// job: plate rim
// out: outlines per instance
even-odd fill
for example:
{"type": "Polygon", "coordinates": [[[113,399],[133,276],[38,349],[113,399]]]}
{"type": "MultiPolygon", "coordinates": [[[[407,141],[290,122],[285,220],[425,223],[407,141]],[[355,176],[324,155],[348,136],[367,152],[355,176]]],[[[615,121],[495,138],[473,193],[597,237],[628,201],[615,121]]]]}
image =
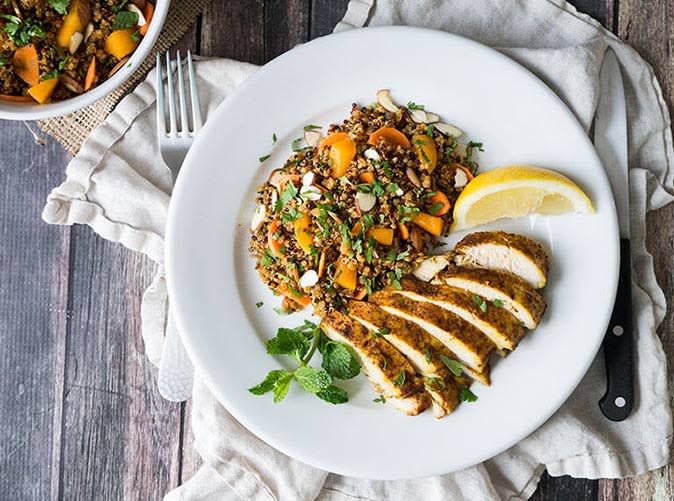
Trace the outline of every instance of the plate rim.
{"type": "MultiPolygon", "coordinates": [[[[609,187],[606,170],[590,139],[576,116],[556,93],[534,73],[518,62],[495,49],[469,38],[440,30],[409,26],[378,26],[348,30],[316,38],[278,56],[263,66],[233,90],[231,94],[214,110],[211,123],[216,123],[214,119],[227,112],[227,104],[245,92],[249,84],[263,78],[265,74],[278,65],[292,52],[305,50],[309,46],[319,45],[330,39],[360,36],[364,32],[390,33],[394,36],[398,33],[424,33],[473,46],[507,62],[528,75],[551,99],[556,101],[582,133],[591,148],[591,152],[601,169],[600,175],[609,187]]],[[[598,335],[595,344],[587,347],[587,358],[578,371],[575,381],[545,413],[541,413],[524,432],[512,436],[502,444],[491,448],[477,459],[466,461],[448,471],[440,466],[421,475],[378,477],[377,480],[401,480],[448,474],[483,462],[509,449],[536,431],[561,408],[578,386],[594,361],[603,341],[603,336],[598,335]]],[[[322,470],[359,478],[373,478],[360,474],[356,470],[338,469],[318,455],[309,455],[292,444],[278,440],[258,426],[245,422],[245,417],[239,415],[230,401],[207,372],[202,369],[199,375],[221,405],[245,428],[274,449],[304,463],[322,470]]],[[[166,273],[168,296],[175,298],[180,296],[174,272],[176,264],[174,248],[178,241],[175,237],[177,221],[175,200],[179,200],[185,188],[184,176],[179,175],[171,197],[166,227],[166,273]]],[[[613,273],[608,277],[611,305],[615,302],[619,271],[619,242],[617,218],[614,199],[611,192],[610,205],[606,208],[614,237],[606,244],[614,256],[613,273]]],[[[186,329],[187,320],[183,316],[179,300],[174,305],[173,315],[182,341],[196,368],[201,368],[200,357],[186,329]]],[[[181,172],[190,171],[194,164],[194,160],[205,135],[201,133],[186,156],[181,172]]],[[[603,333],[609,324],[612,311],[610,307],[603,315],[603,333]]],[[[203,128],[209,127],[208,121],[203,128]]]]}

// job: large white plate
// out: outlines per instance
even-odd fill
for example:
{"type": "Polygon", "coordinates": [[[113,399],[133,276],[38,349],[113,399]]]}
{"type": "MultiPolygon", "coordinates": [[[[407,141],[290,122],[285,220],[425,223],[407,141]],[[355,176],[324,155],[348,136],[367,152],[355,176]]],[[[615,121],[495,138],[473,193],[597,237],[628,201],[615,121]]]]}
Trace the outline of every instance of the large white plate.
{"type": "Polygon", "coordinates": [[[473,41],[443,33],[413,28],[393,27],[356,30],[315,40],[277,58],[251,77],[213,113],[189,154],[175,188],[169,216],[167,262],[170,294],[179,329],[193,361],[215,395],[244,426],[277,450],[323,469],[352,476],[393,479],[446,473],[478,463],[510,447],[540,426],[567,398],[586,371],[599,348],[613,304],[617,280],[618,246],[615,210],[609,186],[598,157],[583,130],[563,103],[540,80],[506,57],[473,41]],[[379,88],[390,88],[398,102],[417,101],[463,129],[468,139],[484,141],[486,151],[478,155],[483,170],[510,163],[531,163],[555,169],[577,181],[593,199],[597,213],[589,216],[571,215],[497,223],[492,227],[524,233],[543,243],[551,255],[550,285],[544,290],[550,305],[542,325],[507,359],[495,361],[490,389],[474,385],[479,402],[463,405],[447,419],[435,421],[429,413],[410,418],[372,401],[376,395],[362,375],[346,384],[352,395],[350,403],[334,407],[296,389],[281,404],[273,404],[270,396],[254,397],[245,390],[285,361],[267,356],[263,343],[281,326],[295,326],[299,318],[277,316],[271,309],[280,302],[260,283],[247,249],[254,188],[290,154],[290,142],[301,135],[304,124],[326,124],[345,119],[353,102],[370,103],[379,88]],[[270,152],[274,155],[261,166],[257,158],[270,152]],[[280,141],[272,148],[271,135],[276,132],[280,141]]]}

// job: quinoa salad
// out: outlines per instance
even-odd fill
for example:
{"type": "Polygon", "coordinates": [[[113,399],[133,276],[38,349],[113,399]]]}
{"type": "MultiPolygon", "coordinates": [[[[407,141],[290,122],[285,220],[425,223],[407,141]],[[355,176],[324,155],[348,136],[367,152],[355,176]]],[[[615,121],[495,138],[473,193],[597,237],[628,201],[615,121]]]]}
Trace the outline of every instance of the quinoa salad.
{"type": "Polygon", "coordinates": [[[309,124],[304,127],[304,137],[293,142],[293,153],[281,168],[274,169],[266,182],[258,187],[256,198],[257,205],[251,223],[250,251],[256,260],[256,269],[266,285],[282,298],[281,308],[286,314],[313,305],[315,314],[321,316],[335,310],[343,312],[348,299],[365,299],[369,294],[384,288],[401,289],[401,278],[411,272],[429,255],[429,250],[442,245],[437,238],[448,235],[452,222],[452,206],[462,189],[474,176],[478,167],[475,160],[476,152],[482,149],[482,143],[458,141],[464,133],[456,127],[440,121],[440,117],[413,101],[402,107],[393,103],[388,89],[377,91],[377,102],[366,106],[353,104],[350,116],[340,124],[331,124],[325,132],[320,125],[309,124]]]}
{"type": "Polygon", "coordinates": [[[83,93],[100,84],[124,66],[147,32],[154,12],[154,4],[146,0],[0,0],[0,100],[14,102],[39,103],[70,98],[83,93]]]}

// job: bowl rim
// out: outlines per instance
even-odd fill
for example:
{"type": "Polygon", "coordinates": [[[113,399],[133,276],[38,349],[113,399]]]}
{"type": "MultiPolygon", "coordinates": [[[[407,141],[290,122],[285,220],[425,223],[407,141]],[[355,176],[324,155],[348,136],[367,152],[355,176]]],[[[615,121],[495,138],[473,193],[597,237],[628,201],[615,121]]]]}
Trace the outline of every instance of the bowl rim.
{"type": "Polygon", "coordinates": [[[163,27],[167,15],[171,0],[156,0],[153,18],[147,33],[143,38],[138,48],[134,51],[127,64],[114,75],[99,86],[78,96],[63,100],[44,104],[36,103],[32,104],[20,103],[0,102],[0,119],[11,120],[35,120],[51,118],[68,114],[89,106],[119,88],[138,68],[146,58],[154,46],[163,27]]]}

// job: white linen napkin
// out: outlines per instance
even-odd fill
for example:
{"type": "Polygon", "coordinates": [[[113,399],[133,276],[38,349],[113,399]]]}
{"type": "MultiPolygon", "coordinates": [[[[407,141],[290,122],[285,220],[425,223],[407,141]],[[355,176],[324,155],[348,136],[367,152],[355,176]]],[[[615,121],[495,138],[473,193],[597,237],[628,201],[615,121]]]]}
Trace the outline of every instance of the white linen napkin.
{"type": "MultiPolygon", "coordinates": [[[[198,377],[195,383],[192,419],[197,448],[205,463],[194,478],[167,495],[167,499],[266,499],[297,500],[396,499],[526,499],[534,492],[541,472],[590,478],[631,476],[668,463],[672,431],[665,358],[656,330],[665,315],[665,297],[656,282],[651,257],[645,247],[645,212],[659,208],[674,200],[674,155],[669,115],[653,70],[630,48],[595,21],[561,0],[520,0],[512,3],[499,0],[379,0],[353,0],[336,31],[370,25],[415,25],[453,32],[498,48],[537,74],[562,98],[589,131],[597,103],[599,65],[607,45],[615,49],[625,76],[630,143],[634,313],[636,358],[636,406],[629,420],[611,424],[596,407],[606,384],[601,353],[575,392],[555,415],[523,441],[490,460],[460,472],[433,478],[394,482],[371,481],[328,474],[287,457],[263,443],[232,418],[198,377]]],[[[149,359],[156,364],[160,361],[167,310],[167,299],[163,268],[163,234],[172,181],[160,162],[154,131],[154,76],[153,72],[91,136],[66,170],[67,180],[50,194],[42,218],[53,224],[88,224],[103,237],[144,253],[159,265],[157,275],[143,297],[142,329],[149,359]]],[[[202,102],[210,111],[257,67],[229,60],[201,60],[196,65],[202,102]]]]}

